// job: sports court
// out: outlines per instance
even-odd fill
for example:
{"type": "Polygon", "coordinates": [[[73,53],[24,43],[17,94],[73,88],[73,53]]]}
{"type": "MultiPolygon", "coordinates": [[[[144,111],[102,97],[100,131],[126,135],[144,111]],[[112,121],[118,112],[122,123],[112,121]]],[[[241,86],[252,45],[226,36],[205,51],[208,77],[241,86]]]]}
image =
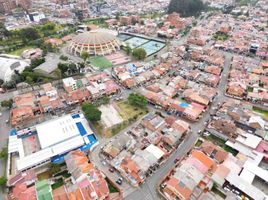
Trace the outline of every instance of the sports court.
{"type": "Polygon", "coordinates": [[[122,33],[118,35],[118,38],[124,43],[129,46],[132,50],[136,48],[142,48],[146,51],[147,57],[152,55],[156,53],[166,46],[166,44],[164,41],[152,38],[143,37],[139,35],[138,36],[129,34],[127,33],[122,33]]]}
{"type": "Polygon", "coordinates": [[[133,37],[129,39],[124,42],[129,45],[131,49],[134,49],[146,43],[147,42],[149,42],[149,40],[139,37],[133,37]]]}
{"type": "Polygon", "coordinates": [[[90,60],[90,62],[93,66],[98,68],[100,69],[104,69],[112,67],[113,65],[110,61],[103,56],[95,56],[97,57],[92,57],[90,60]]]}
{"type": "Polygon", "coordinates": [[[142,48],[146,51],[147,56],[149,56],[161,50],[165,45],[164,43],[155,41],[150,41],[146,43],[139,47],[142,48]]]}

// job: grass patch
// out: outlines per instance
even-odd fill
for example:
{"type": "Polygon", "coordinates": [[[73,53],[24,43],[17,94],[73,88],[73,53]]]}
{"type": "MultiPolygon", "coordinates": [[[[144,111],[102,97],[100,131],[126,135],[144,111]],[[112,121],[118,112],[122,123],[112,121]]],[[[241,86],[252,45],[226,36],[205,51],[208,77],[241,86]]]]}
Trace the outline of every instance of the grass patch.
{"type": "Polygon", "coordinates": [[[9,54],[17,56],[21,56],[21,55],[23,52],[24,51],[35,47],[31,46],[26,46],[24,47],[23,47],[9,53],[9,54]]]}
{"type": "Polygon", "coordinates": [[[119,192],[115,186],[106,178],[106,181],[108,185],[109,191],[111,193],[118,193],[119,192]]]}
{"type": "Polygon", "coordinates": [[[97,67],[102,70],[105,69],[112,67],[114,65],[111,62],[104,57],[102,56],[97,56],[99,57],[94,57],[90,59],[90,63],[95,67],[97,67]]]}
{"type": "Polygon", "coordinates": [[[258,108],[253,108],[253,111],[259,113],[265,117],[267,120],[268,118],[268,111],[263,110],[258,108]]]}
{"type": "Polygon", "coordinates": [[[226,195],[218,189],[215,185],[216,184],[214,184],[211,190],[212,192],[218,195],[224,199],[226,198],[226,195]]]}
{"type": "Polygon", "coordinates": [[[198,140],[195,145],[196,147],[200,147],[203,142],[202,140],[198,139],[198,140]]]}
{"type": "Polygon", "coordinates": [[[124,120],[128,120],[135,117],[136,115],[137,117],[137,118],[142,116],[148,113],[148,112],[147,108],[136,107],[131,105],[126,101],[122,101],[122,102],[117,103],[117,105],[119,109],[119,111],[118,109],[120,115],[123,119],[124,120]]]}
{"type": "Polygon", "coordinates": [[[58,182],[56,182],[50,186],[53,188],[51,189],[54,190],[62,186],[64,183],[62,178],[61,178],[56,181],[58,182]]]}
{"type": "Polygon", "coordinates": [[[247,90],[249,92],[253,92],[253,87],[248,87],[247,90]]]}
{"type": "Polygon", "coordinates": [[[211,134],[208,136],[204,138],[206,139],[221,147],[222,148],[227,152],[232,153],[235,157],[238,153],[238,151],[226,145],[224,140],[211,134]]]}
{"type": "Polygon", "coordinates": [[[115,126],[111,128],[111,136],[113,136],[117,134],[121,131],[128,127],[131,123],[132,122],[126,121],[125,121],[117,125],[115,125],[115,126]]]}
{"type": "Polygon", "coordinates": [[[42,173],[41,173],[37,175],[37,177],[39,181],[46,180],[50,178],[51,178],[49,171],[47,171],[42,173]]]}
{"type": "Polygon", "coordinates": [[[104,128],[101,123],[97,122],[94,122],[93,125],[96,130],[97,134],[101,136],[102,134],[103,136],[103,130],[104,128]]]}
{"type": "Polygon", "coordinates": [[[229,35],[225,33],[219,32],[220,31],[216,32],[213,36],[213,39],[216,40],[224,41],[228,39],[229,37],[229,35]]]}

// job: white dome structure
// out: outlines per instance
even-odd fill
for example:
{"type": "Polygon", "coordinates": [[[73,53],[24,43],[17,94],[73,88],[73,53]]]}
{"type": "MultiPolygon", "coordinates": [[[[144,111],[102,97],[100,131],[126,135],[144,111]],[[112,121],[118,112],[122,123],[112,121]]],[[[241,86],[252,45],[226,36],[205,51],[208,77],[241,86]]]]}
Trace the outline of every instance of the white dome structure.
{"type": "Polygon", "coordinates": [[[15,70],[19,72],[22,72],[25,68],[25,67],[29,66],[30,63],[27,62],[23,60],[19,59],[12,58],[0,57],[0,79],[1,79],[6,82],[11,80],[12,75],[15,73],[15,70]]]}
{"type": "Polygon", "coordinates": [[[119,50],[120,50],[120,46],[121,44],[120,42],[115,35],[110,33],[109,31],[99,30],[93,30],[95,31],[86,32],[79,34],[73,38],[73,39],[69,47],[69,50],[72,54],[79,55],[84,51],[89,53],[91,55],[105,55],[110,54],[119,50]]]}

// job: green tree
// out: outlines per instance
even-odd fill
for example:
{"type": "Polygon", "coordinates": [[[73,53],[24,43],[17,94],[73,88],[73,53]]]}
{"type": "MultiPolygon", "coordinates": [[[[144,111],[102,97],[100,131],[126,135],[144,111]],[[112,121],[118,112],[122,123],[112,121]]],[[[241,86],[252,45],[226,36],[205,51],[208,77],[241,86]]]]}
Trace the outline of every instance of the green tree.
{"type": "Polygon", "coordinates": [[[11,32],[7,30],[3,22],[1,22],[0,25],[0,38],[5,38],[11,36],[11,32]]]}
{"type": "Polygon", "coordinates": [[[5,89],[11,89],[16,87],[16,83],[13,81],[10,81],[3,83],[2,87],[5,89]]]}
{"type": "Polygon", "coordinates": [[[45,62],[45,58],[37,58],[32,60],[31,59],[31,63],[30,67],[33,69],[45,62]]]}
{"type": "Polygon", "coordinates": [[[8,152],[7,148],[2,148],[1,152],[0,153],[0,158],[5,158],[3,159],[7,158],[8,154],[8,152]]]}
{"type": "Polygon", "coordinates": [[[5,176],[1,176],[0,179],[0,184],[1,186],[5,186],[7,182],[7,178],[5,176]]]}
{"type": "Polygon", "coordinates": [[[66,63],[58,63],[58,68],[61,72],[63,74],[67,72],[69,67],[68,68],[68,64],[66,63]]]}
{"type": "Polygon", "coordinates": [[[26,44],[31,41],[40,38],[40,36],[38,32],[35,28],[29,27],[30,28],[25,28],[20,30],[19,35],[22,40],[24,44],[26,44]]]}
{"type": "Polygon", "coordinates": [[[8,100],[5,100],[1,102],[1,105],[2,107],[6,107],[10,109],[11,108],[12,108],[13,101],[12,100],[12,99],[8,100]]]}
{"type": "Polygon", "coordinates": [[[68,57],[64,55],[61,55],[60,58],[61,60],[66,61],[68,60],[68,57]]]}
{"type": "Polygon", "coordinates": [[[31,85],[32,83],[33,85],[33,78],[31,76],[27,76],[25,82],[31,85]]]}
{"type": "Polygon", "coordinates": [[[196,15],[200,14],[200,12],[206,9],[206,7],[202,1],[203,0],[171,0],[169,5],[168,8],[168,13],[172,13],[174,12],[178,13],[183,17],[196,16],[196,15]]]}
{"type": "Polygon", "coordinates": [[[18,73],[16,73],[11,76],[11,81],[15,82],[16,84],[20,83],[24,81],[23,76],[22,76],[18,73]]]}
{"type": "Polygon", "coordinates": [[[0,84],[1,86],[4,82],[1,78],[0,80],[0,84]]]}
{"type": "Polygon", "coordinates": [[[54,74],[56,75],[58,79],[62,79],[62,73],[60,69],[58,68],[54,70],[54,74]]]}
{"type": "Polygon", "coordinates": [[[101,114],[102,114],[100,110],[94,105],[90,103],[84,103],[82,106],[82,111],[83,111],[85,116],[87,119],[88,120],[92,122],[95,122],[100,120],[101,118],[101,114]]]}
{"type": "Polygon", "coordinates": [[[145,59],[146,55],[146,51],[142,48],[137,48],[133,50],[132,54],[136,59],[141,60],[145,59]]]}
{"type": "Polygon", "coordinates": [[[132,51],[131,47],[127,44],[127,46],[125,48],[126,54],[129,55],[130,55],[130,54],[132,51]]]}
{"type": "Polygon", "coordinates": [[[42,32],[43,31],[50,31],[54,30],[56,26],[55,23],[51,22],[49,22],[45,24],[41,27],[42,32]]]}
{"type": "Polygon", "coordinates": [[[85,51],[81,52],[81,56],[80,54],[81,58],[84,60],[84,64],[86,62],[89,57],[89,53],[85,51]]]}
{"type": "Polygon", "coordinates": [[[135,93],[131,93],[128,97],[128,101],[131,105],[139,107],[143,107],[147,106],[148,102],[146,98],[142,95],[137,94],[135,93]]]}

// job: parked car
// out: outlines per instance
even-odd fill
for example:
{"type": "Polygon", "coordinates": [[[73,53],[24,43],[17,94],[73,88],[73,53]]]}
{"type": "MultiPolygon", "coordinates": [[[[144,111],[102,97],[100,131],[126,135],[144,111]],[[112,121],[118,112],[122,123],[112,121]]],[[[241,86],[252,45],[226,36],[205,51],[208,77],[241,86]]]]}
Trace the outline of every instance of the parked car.
{"type": "Polygon", "coordinates": [[[106,161],[102,161],[101,163],[105,166],[107,164],[106,161]]]}
{"type": "Polygon", "coordinates": [[[115,170],[113,167],[110,167],[109,170],[112,174],[115,170]]]}
{"type": "Polygon", "coordinates": [[[123,181],[123,180],[124,179],[120,178],[116,180],[116,182],[118,185],[122,185],[123,181]]]}

